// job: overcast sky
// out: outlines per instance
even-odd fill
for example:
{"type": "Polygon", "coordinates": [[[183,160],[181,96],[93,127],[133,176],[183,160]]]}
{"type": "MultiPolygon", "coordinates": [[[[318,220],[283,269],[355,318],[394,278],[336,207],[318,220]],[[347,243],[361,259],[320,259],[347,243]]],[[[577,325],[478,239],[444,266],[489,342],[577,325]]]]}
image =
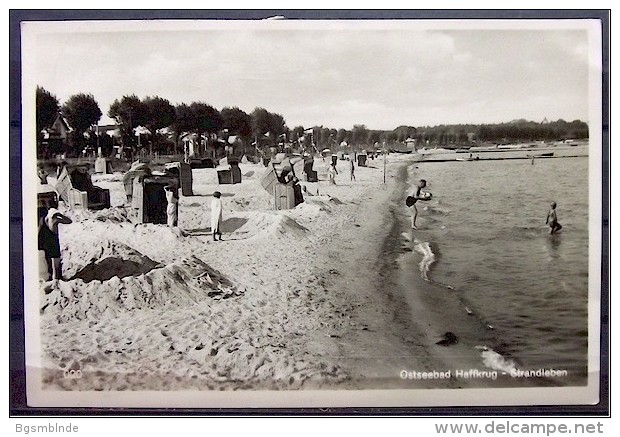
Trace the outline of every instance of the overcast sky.
{"type": "Polygon", "coordinates": [[[106,115],[111,103],[124,95],[135,94],[141,98],[156,95],[169,99],[173,104],[203,101],[221,110],[225,106],[237,106],[249,113],[258,106],[283,115],[289,127],[321,125],[332,128],[351,128],[355,124],[363,124],[372,129],[392,129],[400,125],[422,126],[439,124],[504,122],[519,118],[537,121],[563,119],[588,121],[588,33],[584,30],[539,29],[521,30],[477,30],[398,28],[358,28],[330,23],[328,27],[295,28],[290,22],[282,29],[274,20],[272,27],[250,25],[197,30],[175,26],[177,30],[153,30],[131,23],[124,23],[112,31],[102,31],[94,26],[68,32],[70,25],[37,31],[23,56],[26,70],[32,74],[32,83],[43,87],[58,97],[61,104],[75,93],[92,93],[104,114],[101,124],[111,123],[106,115]]]}

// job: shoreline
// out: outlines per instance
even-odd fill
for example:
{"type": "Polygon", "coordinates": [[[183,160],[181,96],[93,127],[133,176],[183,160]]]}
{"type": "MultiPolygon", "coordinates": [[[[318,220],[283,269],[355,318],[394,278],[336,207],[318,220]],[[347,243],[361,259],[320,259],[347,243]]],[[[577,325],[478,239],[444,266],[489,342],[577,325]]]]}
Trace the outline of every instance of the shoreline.
{"type": "MultiPolygon", "coordinates": [[[[468,386],[461,380],[402,380],[401,371],[443,371],[455,368],[452,353],[459,350],[468,359],[456,358],[464,369],[480,367],[480,356],[463,345],[437,350],[435,335],[449,329],[436,322],[446,315],[432,312],[438,306],[429,290],[436,286],[419,277],[416,249],[401,236],[408,226],[403,200],[410,178],[408,169],[414,162],[406,157],[390,157],[384,187],[377,161],[357,170],[358,182],[343,181],[348,175],[339,176],[337,185],[309,184],[309,191],[322,194],[307,197],[305,203],[289,211],[268,211],[268,199],[259,184],[260,166],[248,165],[244,184],[219,186],[206,171],[195,174],[196,196],[181,199],[181,225],[193,232],[180,239],[166,227],[155,225],[134,225],[123,221],[114,208],[107,212],[71,211],[75,223],[62,230],[63,259],[72,278],[61,282],[60,290],[42,297],[42,361],[44,387],[63,390],[197,390],[455,388],[468,386]],[[207,230],[209,193],[217,188],[225,192],[225,225],[229,225],[223,244],[211,242],[207,230]],[[127,260],[150,268],[121,274],[112,270],[127,260]],[[80,380],[62,380],[62,370],[79,369],[85,377],[80,380]],[[208,284],[200,280],[206,273],[216,283],[207,296],[204,289],[208,284]],[[213,293],[221,295],[222,286],[235,292],[222,299],[209,297],[213,293]]],[[[121,199],[122,187],[116,175],[108,178],[113,198],[121,199]]],[[[496,386],[486,383],[472,382],[475,387],[496,386]]]]}
{"type": "MultiPolygon", "coordinates": [[[[438,388],[434,381],[410,381],[404,386],[400,373],[411,356],[426,364],[424,350],[413,334],[417,328],[408,316],[404,297],[398,288],[394,272],[397,268],[394,262],[399,254],[396,243],[401,230],[396,217],[397,200],[403,196],[401,192],[406,183],[407,167],[412,162],[406,161],[398,164],[394,182],[390,189],[380,197],[381,201],[376,207],[387,211],[379,223],[371,224],[377,229],[369,231],[375,238],[361,238],[360,241],[365,255],[367,274],[360,273],[354,278],[341,277],[340,281],[349,284],[365,283],[360,296],[351,296],[352,299],[362,299],[363,305],[356,307],[355,320],[365,326],[364,330],[356,335],[349,335],[346,341],[339,342],[340,361],[345,371],[350,374],[350,379],[339,384],[333,388],[351,389],[438,388]]],[[[349,293],[353,292],[353,288],[349,288],[349,293]]]]}
{"type": "MultiPolygon", "coordinates": [[[[520,372],[519,361],[511,357],[505,357],[492,349],[501,342],[490,323],[484,317],[471,310],[469,305],[459,291],[450,285],[443,284],[435,281],[432,274],[434,266],[441,261],[439,244],[449,244],[440,240],[434,230],[439,224],[429,211],[422,211],[417,220],[423,224],[412,234],[414,238],[407,238],[411,251],[398,257],[400,281],[408,302],[412,317],[416,317],[421,324],[428,327],[426,340],[440,369],[475,369],[481,372],[493,371],[497,372],[497,379],[484,378],[480,379],[473,378],[459,379],[458,388],[501,387],[550,387],[563,385],[561,379],[539,378],[535,381],[525,378],[517,378],[510,376],[520,372]],[[445,332],[454,332],[459,339],[457,344],[447,347],[434,345],[445,332]],[[427,258],[430,252],[433,259],[430,264],[426,261],[425,266],[421,266],[421,257],[427,258]]],[[[400,216],[402,228],[411,233],[408,217],[400,216]]],[[[408,186],[414,186],[415,170],[409,174],[408,186]]],[[[432,180],[432,169],[429,175],[421,175],[432,180]]]]}
{"type": "Polygon", "coordinates": [[[504,358],[489,347],[494,343],[493,332],[480,320],[468,312],[457,291],[423,278],[419,268],[420,254],[416,252],[415,244],[424,240],[424,231],[417,231],[415,241],[404,238],[403,232],[410,232],[409,216],[399,210],[399,205],[403,205],[411,176],[407,170],[415,163],[408,162],[399,164],[395,183],[387,199],[387,213],[382,224],[389,223],[389,230],[385,235],[382,243],[374,249],[377,256],[376,266],[379,278],[375,291],[367,296],[368,301],[385,311],[369,310],[360,312],[357,317],[364,322],[372,319],[379,331],[384,330],[381,336],[352,337],[346,345],[340,345],[344,370],[351,373],[351,380],[339,383],[337,388],[394,389],[416,389],[501,388],[558,386],[558,382],[545,378],[516,378],[510,375],[512,371],[517,372],[509,358],[504,358]],[[435,344],[447,330],[459,334],[459,343],[446,348],[435,344]],[[355,359],[346,354],[356,350],[374,350],[373,354],[355,359]],[[441,377],[424,379],[415,377],[426,372],[441,377]]]}

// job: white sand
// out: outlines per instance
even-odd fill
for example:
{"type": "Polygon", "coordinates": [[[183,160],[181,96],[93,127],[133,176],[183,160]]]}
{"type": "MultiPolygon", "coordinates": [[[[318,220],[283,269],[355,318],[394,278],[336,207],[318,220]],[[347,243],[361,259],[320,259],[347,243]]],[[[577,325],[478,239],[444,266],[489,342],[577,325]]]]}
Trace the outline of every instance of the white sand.
{"type": "MultiPolygon", "coordinates": [[[[120,174],[93,176],[94,184],[111,190],[112,208],[102,211],[64,211],[75,223],[61,226],[62,263],[66,280],[47,296],[41,286],[44,381],[45,388],[108,390],[242,388],[289,388],[312,387],[345,383],[365,372],[374,373],[341,359],[343,353],[350,357],[352,347],[360,347],[359,355],[385,357],[396,352],[404,339],[386,336],[385,329],[392,317],[390,309],[377,304],[383,299],[377,296],[377,259],[390,226],[386,210],[398,167],[409,158],[405,155],[389,155],[387,184],[383,186],[383,160],[369,161],[370,167],[356,167],[357,182],[350,182],[346,161],[340,161],[336,186],[324,181],[306,184],[309,193],[317,193],[290,211],[272,211],[271,196],[262,189],[259,179],[266,167],[242,163],[243,183],[218,186],[215,169],[193,170],[194,196],[180,198],[179,227],[189,234],[181,238],[164,225],[132,224],[126,219],[125,198],[120,174]],[[221,190],[224,208],[223,241],[213,242],[209,230],[211,192],[221,190]],[[83,379],[65,379],[61,374],[66,367],[82,370],[83,379]]],[[[318,160],[314,166],[320,177],[326,172],[327,164],[318,160]]]]}
{"type": "MultiPolygon", "coordinates": [[[[409,224],[403,199],[407,186],[406,166],[413,156],[393,154],[387,158],[386,184],[383,183],[383,159],[369,161],[369,167],[356,167],[357,182],[349,181],[348,162],[340,160],[336,186],[327,183],[327,161],[314,161],[321,180],[317,183],[303,183],[310,194],[293,210],[273,211],[271,196],[260,186],[260,176],[267,170],[262,165],[242,164],[243,183],[219,186],[215,169],[193,170],[193,196],[180,198],[179,223],[185,237],[163,225],[133,224],[128,220],[121,174],[93,176],[93,183],[111,190],[112,208],[101,211],[63,210],[75,223],[60,226],[64,280],[57,289],[45,294],[50,283],[40,283],[43,389],[86,390],[200,390],[333,388],[452,388],[520,385],[501,376],[495,384],[489,379],[401,380],[401,370],[496,369],[499,356],[471,339],[484,337],[472,327],[465,308],[447,290],[425,281],[430,252],[402,232],[409,224]],[[223,194],[223,241],[214,242],[209,230],[211,194],[217,190],[223,194]],[[445,349],[435,343],[448,329],[463,335],[457,345],[445,349]],[[65,369],[81,370],[82,379],[64,378],[65,369]]],[[[424,227],[425,216],[417,218],[424,227]]]]}

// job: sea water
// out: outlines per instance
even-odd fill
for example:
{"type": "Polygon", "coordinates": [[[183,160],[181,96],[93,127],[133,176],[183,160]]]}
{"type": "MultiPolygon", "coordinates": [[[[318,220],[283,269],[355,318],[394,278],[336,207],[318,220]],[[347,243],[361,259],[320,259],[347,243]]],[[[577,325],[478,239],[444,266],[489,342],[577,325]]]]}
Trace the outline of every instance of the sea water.
{"type": "Polygon", "coordinates": [[[424,241],[416,241],[422,275],[428,280],[453,289],[464,306],[493,330],[493,340],[480,340],[491,344],[480,344],[500,353],[502,358],[522,369],[565,369],[570,373],[563,383],[584,384],[587,371],[588,343],[588,157],[537,159],[534,164],[527,160],[418,163],[409,168],[411,188],[421,178],[426,179],[434,198],[428,202],[418,202],[418,226],[424,230],[424,241]],[[545,221],[552,202],[556,202],[558,220],[563,227],[560,233],[551,236],[545,221]]]}

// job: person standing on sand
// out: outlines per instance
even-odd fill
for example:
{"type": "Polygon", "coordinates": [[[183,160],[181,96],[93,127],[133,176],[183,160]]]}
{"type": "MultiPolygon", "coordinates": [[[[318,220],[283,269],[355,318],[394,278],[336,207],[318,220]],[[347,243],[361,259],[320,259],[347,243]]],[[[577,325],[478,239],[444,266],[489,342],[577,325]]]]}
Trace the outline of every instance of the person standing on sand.
{"type": "Polygon", "coordinates": [[[416,222],[418,211],[415,203],[419,200],[427,200],[422,194],[421,190],[426,187],[426,180],[421,179],[416,187],[416,190],[412,197],[413,201],[412,205],[414,212],[412,215],[411,224],[412,229],[417,229],[416,222]]]}
{"type": "Polygon", "coordinates": [[[166,211],[167,215],[167,225],[172,228],[178,226],[178,204],[179,200],[178,193],[178,188],[172,183],[164,187],[167,203],[167,207],[166,211]]]}
{"type": "Polygon", "coordinates": [[[336,184],[335,181],[335,175],[339,173],[338,172],[334,163],[333,162],[329,164],[328,173],[330,184],[336,184]]]}
{"type": "Polygon", "coordinates": [[[222,233],[220,229],[221,224],[222,220],[222,209],[221,194],[218,190],[213,193],[213,199],[211,203],[211,227],[213,235],[213,240],[217,242],[217,236],[218,234],[222,242],[222,233]]]}
{"type": "Polygon", "coordinates": [[[550,227],[549,235],[550,234],[554,234],[558,232],[558,231],[562,229],[562,225],[558,222],[556,210],[556,202],[552,202],[550,211],[548,213],[547,217],[546,222],[550,227]]]}
{"type": "Polygon", "coordinates": [[[38,250],[44,251],[46,261],[48,265],[48,273],[51,269],[51,276],[53,287],[58,287],[58,281],[62,278],[61,263],[61,253],[59,240],[58,227],[59,224],[71,224],[72,220],[62,214],[55,208],[50,208],[44,216],[45,211],[43,207],[39,213],[38,238],[38,250]]]}
{"type": "Polygon", "coordinates": [[[356,179],[354,173],[355,168],[353,160],[350,160],[350,173],[351,181],[355,181],[356,179]]]}

